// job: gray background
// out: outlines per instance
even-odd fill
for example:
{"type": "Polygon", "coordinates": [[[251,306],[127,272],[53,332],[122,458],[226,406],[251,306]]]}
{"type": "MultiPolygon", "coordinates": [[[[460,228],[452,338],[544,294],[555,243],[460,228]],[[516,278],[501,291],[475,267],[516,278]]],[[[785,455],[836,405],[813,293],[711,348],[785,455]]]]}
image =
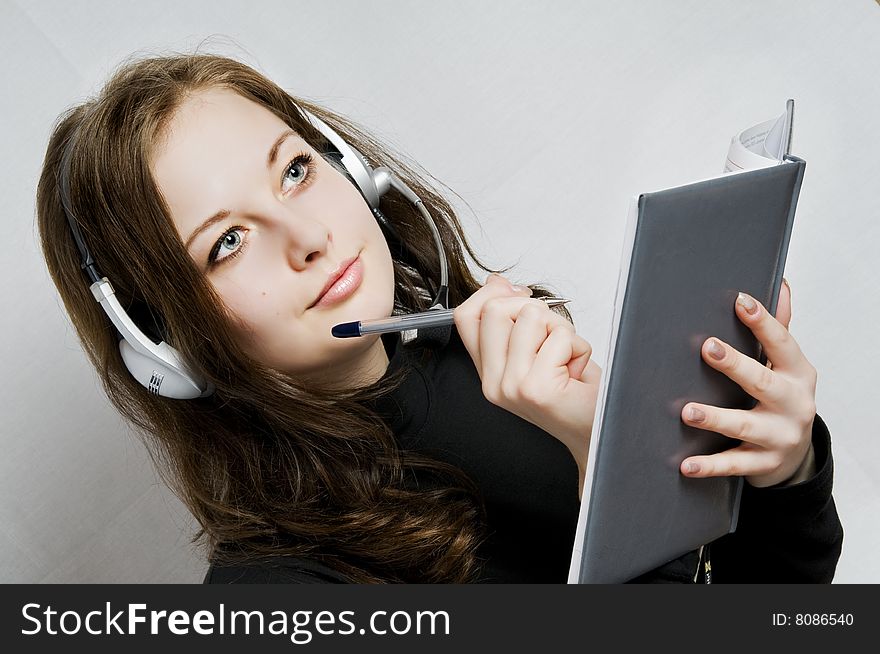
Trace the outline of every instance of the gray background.
{"type": "Polygon", "coordinates": [[[479,252],[495,266],[519,262],[509,276],[522,282],[543,282],[569,298],[578,331],[593,344],[596,361],[605,360],[627,203],[632,194],[719,174],[733,133],[780,114],[788,97],[797,99],[793,152],[809,162],[785,271],[793,289],[792,333],[819,372],[817,404],[835,440],[835,496],[847,537],[835,582],[880,581],[879,479],[874,469],[880,454],[876,423],[879,306],[876,276],[878,145],[880,7],[872,0],[717,2],[682,0],[671,2],[237,2],[231,1],[3,2],[0,6],[3,106],[1,192],[7,240],[2,259],[2,394],[6,410],[0,433],[0,582],[200,582],[207,566],[188,542],[194,526],[186,510],[159,482],[141,445],[106,400],[63,311],[40,256],[34,224],[34,193],[51,125],[64,108],[95,93],[125,56],[191,49],[211,35],[207,50],[240,58],[291,91],[349,115],[410,156],[464,197],[461,217],[479,252]]]}

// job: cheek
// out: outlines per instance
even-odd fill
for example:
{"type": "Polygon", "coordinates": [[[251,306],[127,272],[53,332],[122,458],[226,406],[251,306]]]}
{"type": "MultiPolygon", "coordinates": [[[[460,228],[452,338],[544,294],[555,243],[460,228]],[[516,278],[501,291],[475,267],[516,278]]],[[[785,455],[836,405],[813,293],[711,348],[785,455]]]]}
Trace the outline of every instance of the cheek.
{"type": "Polygon", "coordinates": [[[381,279],[382,279],[382,288],[385,291],[384,298],[389,316],[393,307],[395,283],[394,269],[390,251],[386,240],[377,225],[376,229],[378,236],[375,241],[374,246],[377,252],[378,265],[381,279]]]}
{"type": "Polygon", "coordinates": [[[247,341],[258,336],[262,340],[271,333],[272,329],[279,324],[281,316],[281,310],[278,299],[278,294],[269,288],[246,289],[242,285],[221,281],[213,285],[223,300],[225,306],[234,319],[233,324],[237,332],[247,341]]]}

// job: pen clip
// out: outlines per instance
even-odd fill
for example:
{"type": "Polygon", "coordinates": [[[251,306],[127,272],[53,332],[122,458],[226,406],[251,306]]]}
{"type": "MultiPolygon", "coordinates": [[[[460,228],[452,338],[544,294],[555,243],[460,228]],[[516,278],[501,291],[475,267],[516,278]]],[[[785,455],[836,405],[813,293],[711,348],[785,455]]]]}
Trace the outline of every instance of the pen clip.
{"type": "MultiPolygon", "coordinates": [[[[443,310],[448,309],[449,298],[448,297],[448,286],[442,284],[432,305],[429,307],[428,311],[437,310],[443,310]]],[[[409,343],[418,338],[418,329],[407,329],[400,332],[401,343],[405,344],[409,343]]]]}

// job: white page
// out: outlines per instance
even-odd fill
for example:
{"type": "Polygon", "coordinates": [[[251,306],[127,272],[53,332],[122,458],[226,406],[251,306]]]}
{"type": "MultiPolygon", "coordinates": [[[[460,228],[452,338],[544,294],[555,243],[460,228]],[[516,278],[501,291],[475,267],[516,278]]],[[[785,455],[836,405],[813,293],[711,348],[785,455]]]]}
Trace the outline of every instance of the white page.
{"type": "Polygon", "coordinates": [[[724,173],[742,170],[752,170],[771,166],[782,163],[784,155],[789,151],[791,134],[793,111],[793,100],[788,100],[786,111],[778,117],[748,128],[739,133],[732,138],[724,168],[724,173]]]}

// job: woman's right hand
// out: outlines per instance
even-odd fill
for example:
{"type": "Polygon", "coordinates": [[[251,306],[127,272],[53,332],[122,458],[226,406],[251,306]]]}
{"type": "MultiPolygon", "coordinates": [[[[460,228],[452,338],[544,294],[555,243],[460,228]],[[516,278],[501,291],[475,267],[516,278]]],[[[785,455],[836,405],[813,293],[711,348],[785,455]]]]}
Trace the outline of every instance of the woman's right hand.
{"type": "Polygon", "coordinates": [[[566,445],[577,463],[580,473],[579,496],[582,488],[601,374],[601,368],[590,359],[592,349],[589,343],[576,333],[572,323],[552,310],[543,300],[529,297],[532,291],[526,287],[514,287],[500,275],[492,274],[484,285],[453,311],[454,322],[462,341],[474,362],[482,383],[483,395],[491,402],[538,426],[566,445]]]}

